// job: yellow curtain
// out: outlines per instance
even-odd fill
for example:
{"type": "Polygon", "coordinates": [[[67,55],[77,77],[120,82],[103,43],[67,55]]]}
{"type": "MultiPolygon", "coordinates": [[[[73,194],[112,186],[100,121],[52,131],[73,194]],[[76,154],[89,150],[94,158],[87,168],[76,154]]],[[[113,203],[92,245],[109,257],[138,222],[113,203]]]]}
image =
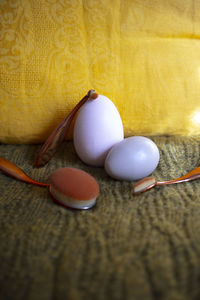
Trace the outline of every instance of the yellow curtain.
{"type": "Polygon", "coordinates": [[[54,128],[86,93],[90,89],[95,89],[99,94],[103,94],[111,99],[117,107],[122,117],[126,136],[135,135],[167,134],[174,135],[199,135],[200,129],[200,0],[180,0],[169,1],[161,0],[102,0],[98,1],[90,0],[72,0],[68,1],[60,0],[16,0],[16,1],[0,1],[0,141],[11,143],[30,143],[43,142],[54,128]]]}

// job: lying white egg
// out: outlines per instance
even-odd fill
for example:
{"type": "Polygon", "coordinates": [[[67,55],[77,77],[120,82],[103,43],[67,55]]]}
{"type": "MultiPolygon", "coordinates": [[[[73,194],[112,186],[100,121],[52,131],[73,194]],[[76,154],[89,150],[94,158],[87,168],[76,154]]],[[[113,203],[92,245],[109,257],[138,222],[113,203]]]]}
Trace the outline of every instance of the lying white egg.
{"type": "Polygon", "coordinates": [[[125,139],[112,147],[107,156],[105,162],[105,169],[108,174],[112,177],[116,179],[123,180],[137,180],[147,176],[151,174],[156,168],[159,162],[159,151],[156,145],[153,141],[148,138],[140,136],[135,136],[133,137],[125,138],[125,139]]]}
{"type": "Polygon", "coordinates": [[[74,127],[74,133],[73,137],[75,149],[78,155],[82,161],[90,165],[97,166],[103,166],[108,152],[112,146],[124,139],[124,134],[122,121],[119,113],[116,107],[111,100],[104,96],[98,95],[97,99],[88,100],[81,108],[76,119],[74,127]]]}

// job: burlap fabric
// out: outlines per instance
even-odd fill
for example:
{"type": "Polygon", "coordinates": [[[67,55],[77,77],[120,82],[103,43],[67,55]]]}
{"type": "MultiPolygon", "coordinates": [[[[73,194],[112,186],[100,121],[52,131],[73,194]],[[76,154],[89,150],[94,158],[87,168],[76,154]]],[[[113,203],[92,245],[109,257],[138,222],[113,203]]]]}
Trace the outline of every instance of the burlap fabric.
{"type": "MultiPolygon", "coordinates": [[[[96,206],[92,209],[87,211],[74,211],[66,209],[54,204],[46,188],[39,187],[20,182],[0,173],[0,299],[6,300],[11,299],[39,300],[62,299],[78,300],[87,299],[104,300],[109,299],[135,299],[140,300],[163,299],[168,300],[179,299],[200,299],[200,180],[182,184],[154,188],[154,189],[137,197],[132,195],[132,183],[113,180],[105,172],[103,168],[88,167],[79,160],[74,150],[72,142],[65,142],[48,165],[40,169],[34,169],[33,164],[41,145],[0,145],[0,156],[7,158],[21,167],[24,171],[35,179],[48,182],[50,174],[59,167],[68,166],[78,167],[87,171],[97,179],[101,190],[96,206]]],[[[199,139],[191,138],[163,137],[152,137],[159,148],[161,157],[160,164],[154,174],[157,179],[168,179],[177,177],[196,167],[200,164],[200,154],[199,139]]]]}

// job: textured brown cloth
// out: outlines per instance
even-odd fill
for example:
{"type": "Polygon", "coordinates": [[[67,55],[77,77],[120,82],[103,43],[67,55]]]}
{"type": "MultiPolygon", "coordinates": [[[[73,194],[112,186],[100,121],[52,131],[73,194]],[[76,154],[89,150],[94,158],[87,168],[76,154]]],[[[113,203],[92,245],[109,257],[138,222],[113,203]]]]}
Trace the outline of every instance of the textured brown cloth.
{"type": "MultiPolygon", "coordinates": [[[[65,142],[48,165],[40,169],[33,168],[33,163],[40,149],[41,145],[0,145],[0,156],[10,160],[22,168],[25,172],[36,180],[48,182],[50,174],[59,167],[68,166],[78,167],[90,173],[97,179],[101,191],[96,205],[93,209],[86,211],[68,210],[57,205],[53,202],[47,188],[35,186],[20,182],[0,173],[0,299],[31,299],[35,300],[64,299],[76,300],[83,299],[132,299],[142,300],[161,299],[200,299],[200,180],[168,186],[157,187],[146,193],[136,196],[132,195],[132,183],[114,180],[107,175],[103,168],[96,168],[87,166],[80,161],[75,152],[72,142],[65,142]]],[[[175,178],[184,174],[200,164],[200,141],[196,138],[160,137],[151,137],[159,147],[161,159],[158,167],[154,174],[158,180],[175,178]]]]}

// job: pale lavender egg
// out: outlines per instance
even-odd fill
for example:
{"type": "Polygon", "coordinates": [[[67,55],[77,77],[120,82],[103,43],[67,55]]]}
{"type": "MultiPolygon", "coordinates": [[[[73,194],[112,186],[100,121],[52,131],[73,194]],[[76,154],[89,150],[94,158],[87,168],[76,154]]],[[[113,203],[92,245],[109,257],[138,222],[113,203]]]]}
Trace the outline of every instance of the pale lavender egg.
{"type": "Polygon", "coordinates": [[[145,137],[139,136],[135,136],[133,137],[125,138],[125,139],[112,147],[107,156],[105,162],[105,169],[108,174],[112,177],[119,180],[137,180],[145,177],[150,175],[154,171],[158,165],[160,156],[159,157],[159,152],[158,148],[154,142],[150,139],[145,137]]]}
{"type": "Polygon", "coordinates": [[[90,165],[97,166],[103,166],[108,152],[112,146],[124,139],[124,134],[122,121],[119,113],[114,103],[105,96],[100,95],[94,100],[90,100],[85,103],[80,110],[76,119],[74,129],[74,133],[73,137],[75,149],[78,155],[82,161],[90,165]]]}

